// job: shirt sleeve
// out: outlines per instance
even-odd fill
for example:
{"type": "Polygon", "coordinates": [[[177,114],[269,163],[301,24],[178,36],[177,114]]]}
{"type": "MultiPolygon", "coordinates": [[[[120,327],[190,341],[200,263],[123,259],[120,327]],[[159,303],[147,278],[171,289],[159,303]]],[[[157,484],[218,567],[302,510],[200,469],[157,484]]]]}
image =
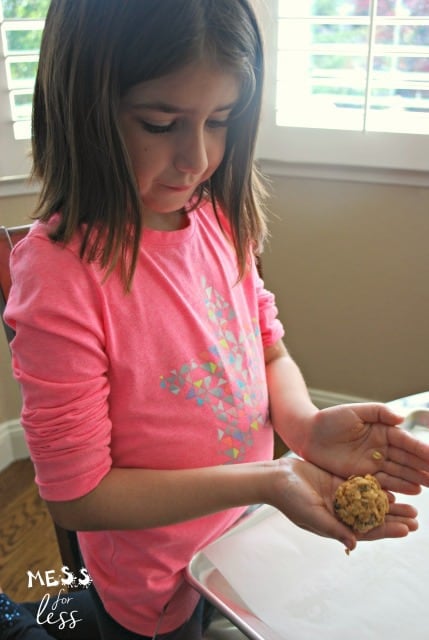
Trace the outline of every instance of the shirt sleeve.
{"type": "Polygon", "coordinates": [[[278,317],[278,310],[275,301],[275,297],[273,293],[265,289],[264,283],[258,272],[255,262],[253,263],[253,277],[255,281],[258,302],[259,316],[259,322],[261,333],[263,347],[268,348],[274,344],[284,336],[284,329],[282,324],[278,317]]]}
{"type": "Polygon", "coordinates": [[[21,386],[23,402],[21,419],[30,453],[36,470],[36,478],[41,496],[48,500],[58,501],[78,498],[95,488],[111,467],[110,443],[111,431],[108,408],[109,386],[107,373],[108,365],[104,343],[102,304],[98,283],[92,267],[80,259],[77,253],[44,237],[29,236],[14,248],[11,258],[12,287],[4,320],[17,332],[12,344],[12,363],[14,374],[21,386]]]}
{"type": "MultiPolygon", "coordinates": [[[[266,289],[263,280],[259,274],[254,253],[249,253],[249,260],[251,269],[250,278],[252,288],[256,293],[259,317],[259,325],[261,333],[262,343],[264,349],[273,345],[284,336],[284,328],[281,322],[278,318],[278,309],[276,305],[274,294],[266,289]]],[[[218,211],[222,227],[232,241],[232,236],[230,223],[222,211],[218,211]]]]}

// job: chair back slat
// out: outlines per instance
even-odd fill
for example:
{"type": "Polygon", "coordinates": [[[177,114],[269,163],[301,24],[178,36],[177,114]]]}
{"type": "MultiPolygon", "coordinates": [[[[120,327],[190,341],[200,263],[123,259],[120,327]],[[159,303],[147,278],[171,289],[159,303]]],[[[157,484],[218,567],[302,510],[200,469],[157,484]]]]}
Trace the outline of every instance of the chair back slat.
{"type": "MultiPolygon", "coordinates": [[[[20,240],[24,238],[32,225],[21,225],[23,226],[10,227],[0,226],[0,314],[3,320],[3,315],[10,291],[11,285],[10,262],[10,254],[13,248],[20,240]]],[[[14,333],[11,328],[3,322],[7,339],[9,343],[14,338],[14,333]]]]}

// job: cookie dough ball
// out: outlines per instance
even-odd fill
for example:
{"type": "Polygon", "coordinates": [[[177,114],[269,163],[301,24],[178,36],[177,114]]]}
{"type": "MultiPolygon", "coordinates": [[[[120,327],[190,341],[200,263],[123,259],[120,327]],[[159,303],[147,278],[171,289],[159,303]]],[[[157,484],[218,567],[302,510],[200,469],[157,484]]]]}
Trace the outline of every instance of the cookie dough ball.
{"type": "Polygon", "coordinates": [[[365,533],[374,528],[379,526],[384,522],[385,516],[389,510],[389,502],[386,494],[382,489],[377,479],[371,475],[367,474],[366,476],[352,476],[340,485],[335,493],[334,504],[334,509],[337,516],[340,520],[357,532],[361,533],[365,533]]]}

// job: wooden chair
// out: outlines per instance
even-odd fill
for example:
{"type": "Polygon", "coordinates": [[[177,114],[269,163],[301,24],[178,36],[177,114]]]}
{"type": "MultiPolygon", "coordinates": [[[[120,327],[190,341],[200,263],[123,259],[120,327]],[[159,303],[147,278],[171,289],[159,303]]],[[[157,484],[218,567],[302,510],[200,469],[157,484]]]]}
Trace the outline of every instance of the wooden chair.
{"type": "MultiPolygon", "coordinates": [[[[3,315],[11,286],[11,279],[9,262],[11,250],[28,232],[31,225],[10,227],[0,226],[0,311],[8,343],[10,344],[14,336],[13,330],[4,322],[3,315]]],[[[77,577],[82,564],[77,539],[76,532],[68,531],[60,527],[54,523],[60,554],[63,562],[77,577]]]]}

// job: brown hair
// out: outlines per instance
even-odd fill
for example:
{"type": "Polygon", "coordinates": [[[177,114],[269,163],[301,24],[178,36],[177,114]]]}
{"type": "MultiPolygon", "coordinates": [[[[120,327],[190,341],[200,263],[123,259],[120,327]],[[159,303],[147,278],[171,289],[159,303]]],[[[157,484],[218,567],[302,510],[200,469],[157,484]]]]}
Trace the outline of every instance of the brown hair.
{"type": "Polygon", "coordinates": [[[262,190],[254,165],[254,148],[260,114],[263,79],[263,51],[261,35],[254,12],[248,0],[52,0],[45,24],[33,102],[33,175],[41,179],[42,189],[35,217],[47,222],[54,212],[61,211],[61,220],[52,239],[67,243],[79,227],[86,223],[80,255],[90,261],[97,259],[109,273],[119,261],[124,285],[129,290],[137,259],[142,224],[139,192],[120,131],[118,117],[120,99],[132,86],[172,72],[195,60],[209,58],[223,68],[239,73],[242,80],[241,100],[232,114],[232,122],[228,129],[225,154],[221,164],[208,182],[200,186],[198,198],[208,197],[223,209],[230,222],[240,275],[244,273],[249,249],[257,250],[262,244],[266,228],[260,201],[262,190]]]}

